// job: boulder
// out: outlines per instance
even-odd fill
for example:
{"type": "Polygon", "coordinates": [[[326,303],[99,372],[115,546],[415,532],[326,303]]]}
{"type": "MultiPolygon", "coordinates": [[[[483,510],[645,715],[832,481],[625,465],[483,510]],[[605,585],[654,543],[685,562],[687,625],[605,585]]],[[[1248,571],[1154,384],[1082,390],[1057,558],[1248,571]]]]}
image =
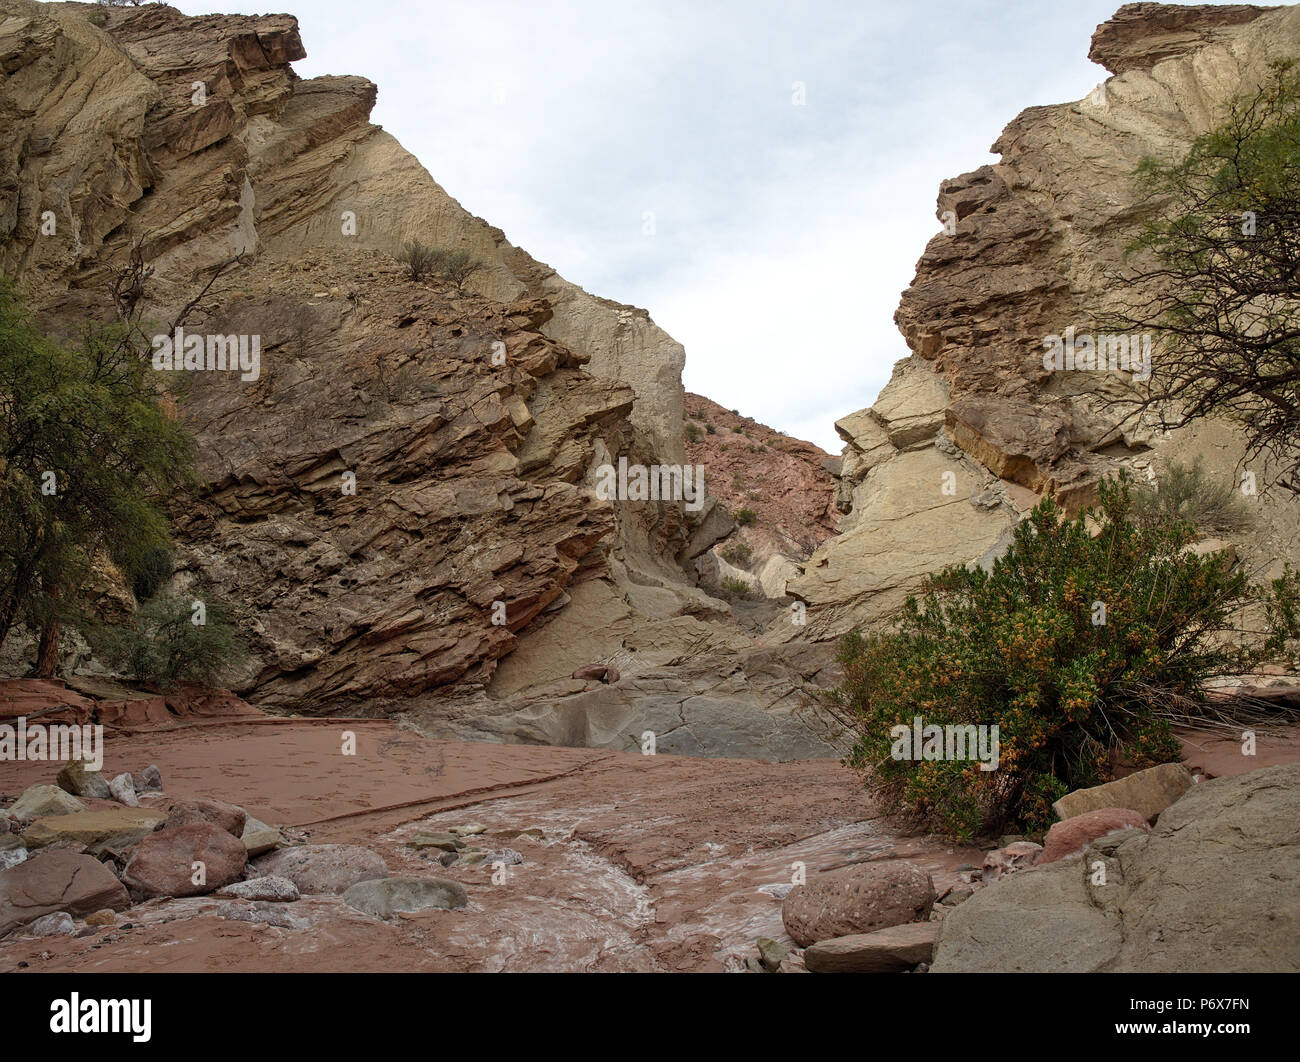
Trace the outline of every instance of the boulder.
{"type": "Polygon", "coordinates": [[[1181,764],[1170,763],[1156,766],[1098,786],[1071,792],[1054,803],[1053,808],[1059,819],[1064,820],[1092,811],[1103,809],[1126,808],[1138,812],[1149,822],[1181,797],[1194,783],[1191,773],[1181,764]]]}
{"type": "Polygon", "coordinates": [[[23,927],[22,931],[24,935],[35,937],[62,936],[70,936],[76,934],[76,929],[73,919],[67,912],[60,911],[44,915],[23,927]]]}
{"type": "Polygon", "coordinates": [[[1300,966],[1300,798],[1300,765],[1285,765],[1200,783],[1162,814],[1151,832],[1127,828],[1095,839],[1079,859],[1059,859],[981,891],[944,917],[932,972],[1297,972],[1300,966]]]}
{"type": "Polygon", "coordinates": [[[164,817],[160,812],[136,808],[117,807],[98,811],[87,811],[40,818],[31,823],[22,834],[23,841],[31,848],[39,848],[63,842],[74,842],[85,846],[94,855],[109,849],[123,849],[135,844],[154,831],[164,817]]]}
{"type": "Polygon", "coordinates": [[[455,881],[435,878],[393,877],[359,882],[342,893],[342,900],[353,908],[381,919],[389,919],[399,912],[409,913],[429,909],[455,909],[465,907],[468,901],[464,887],[455,881]]]}
{"type": "Polygon", "coordinates": [[[81,801],[57,785],[38,785],[27,788],[6,813],[22,822],[29,822],[35,819],[47,816],[54,816],[84,812],[87,808],[81,801]]]}
{"type": "Polygon", "coordinates": [[[294,902],[300,898],[300,890],[290,879],[272,875],[242,881],[238,881],[220,888],[216,893],[218,897],[270,902],[294,902]]]}
{"type": "Polygon", "coordinates": [[[1038,864],[1046,864],[1081,853],[1095,840],[1115,831],[1132,828],[1147,832],[1151,829],[1145,818],[1138,812],[1124,808],[1102,808],[1066,819],[1053,825],[1048,832],[1038,864]]]}
{"type": "Polygon", "coordinates": [[[169,826],[143,839],[126,865],[123,881],[133,894],[145,897],[180,897],[206,894],[240,879],[247,863],[247,854],[241,840],[212,823],[204,821],[178,826],[169,826]]]}
{"type": "Polygon", "coordinates": [[[110,794],[113,799],[128,807],[138,807],[139,805],[132,776],[128,773],[123,773],[113,778],[109,783],[110,794]]]}
{"type": "Polygon", "coordinates": [[[149,765],[134,778],[138,792],[161,792],[163,787],[161,775],[157,766],[149,765]]]}
{"type": "Polygon", "coordinates": [[[337,844],[309,845],[277,851],[261,858],[254,865],[258,876],[277,875],[291,880],[303,894],[340,894],[358,882],[388,877],[388,866],[381,856],[360,846],[337,844]]]}
{"type": "Polygon", "coordinates": [[[172,828],[202,822],[210,823],[238,838],[242,837],[246,821],[246,814],[243,809],[234,805],[215,800],[201,799],[178,801],[171,806],[166,822],[167,828],[172,828]]]}
{"type": "Polygon", "coordinates": [[[805,884],[795,886],[782,902],[782,918],[787,932],[802,947],[819,941],[927,919],[936,895],[930,873],[908,863],[893,862],[859,864],[828,872],[811,874],[805,884]]]}
{"type": "Polygon", "coordinates": [[[940,929],[939,922],[915,922],[874,931],[870,933],[850,935],[817,942],[804,951],[804,964],[809,971],[817,973],[851,972],[872,973],[898,972],[931,960],[940,929]]]}
{"type": "Polygon", "coordinates": [[[82,760],[74,760],[64,765],[59,771],[56,777],[58,786],[74,796],[101,799],[110,799],[111,795],[108,782],[99,771],[92,769],[82,760]]]}
{"type": "Polygon", "coordinates": [[[108,908],[122,911],[131,905],[125,888],[105,866],[91,856],[64,851],[39,852],[29,859],[0,873],[0,938],[16,927],[31,922],[45,915],[61,911],[77,916],[108,908]]]}
{"type": "Polygon", "coordinates": [[[987,853],[982,867],[980,880],[986,883],[994,882],[1007,875],[1032,867],[1039,859],[1043,846],[1028,841],[1016,841],[1003,847],[987,853]]]}
{"type": "Polygon", "coordinates": [[[88,926],[102,927],[115,925],[117,918],[116,912],[110,908],[104,908],[89,914],[85,917],[85,921],[88,926]]]}

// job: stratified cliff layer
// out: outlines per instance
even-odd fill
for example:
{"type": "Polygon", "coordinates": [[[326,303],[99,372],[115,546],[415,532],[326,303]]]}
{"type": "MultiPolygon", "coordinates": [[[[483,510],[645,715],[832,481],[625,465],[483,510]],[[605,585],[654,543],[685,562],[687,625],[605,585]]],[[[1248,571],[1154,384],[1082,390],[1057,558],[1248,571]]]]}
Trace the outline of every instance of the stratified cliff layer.
{"type": "MultiPolygon", "coordinates": [[[[1083,101],[1028,109],[1009,124],[992,149],[1002,161],[941,183],[937,215],[950,224],[928,244],[895,317],[913,355],[899,364],[874,406],[837,422],[845,441],[841,503],[852,506],[839,537],[824,544],[788,588],[809,603],[810,629],[819,637],[887,617],[925,574],[951,563],[986,562],[1005,547],[1013,524],[1045,493],[1074,508],[1092,498],[1098,478],[1124,464],[1143,473],[1160,455],[1185,462],[1201,454],[1212,474],[1232,478],[1242,450],[1239,434],[1227,425],[1206,423],[1164,437],[1144,423],[1130,423],[1118,401],[1135,393],[1127,373],[1049,372],[1043,368],[1044,338],[1074,327],[1083,333],[1128,296],[1114,278],[1140,221],[1133,171],[1143,156],[1177,157],[1193,138],[1221,121],[1232,98],[1260,83],[1273,59],[1300,58],[1300,8],[1184,7],[1145,3],[1125,6],[1095,33],[1090,56],[1115,74],[1083,101]]],[[[1252,567],[1265,569],[1296,553],[1295,502],[1279,492],[1255,497],[1257,527],[1236,544],[1252,567]]]]}
{"type": "Polygon", "coordinates": [[[290,65],[305,54],[296,19],[286,15],[189,17],[161,4],[129,8],[0,0],[0,159],[0,271],[15,278],[52,330],[109,313],[108,285],[136,248],[151,270],[142,299],[146,320],[168,323],[212,281],[185,321],[191,334],[258,336],[262,362],[256,380],[231,372],[189,372],[177,394],[181,416],[197,435],[202,491],[172,506],[180,557],[173,590],[220,596],[238,608],[253,655],[234,685],[259,706],[310,713],[399,714],[424,729],[506,740],[637,748],[646,729],[662,734],[661,751],[783,757],[833,754],[822,728],[800,717],[802,683],[826,663],[783,652],[774,658],[732,622],[729,605],[696,588],[693,560],[735,527],[716,502],[606,500],[594,489],[598,467],[622,457],[648,466],[684,463],[682,349],[641,311],[589,295],[509,243],[501,232],[463,210],[392,137],[368,121],[377,87],[360,77],[297,78],[290,65]],[[461,293],[446,283],[410,281],[393,256],[407,240],[466,250],[486,264],[461,293]],[[590,663],[613,664],[621,678],[610,685],[570,677],[590,663]]]}

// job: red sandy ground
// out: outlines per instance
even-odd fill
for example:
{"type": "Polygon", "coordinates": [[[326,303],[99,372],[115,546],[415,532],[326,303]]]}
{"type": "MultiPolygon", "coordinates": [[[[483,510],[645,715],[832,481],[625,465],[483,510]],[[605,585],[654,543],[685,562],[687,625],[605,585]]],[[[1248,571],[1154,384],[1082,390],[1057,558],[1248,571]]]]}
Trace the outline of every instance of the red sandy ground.
{"type": "MultiPolygon", "coordinates": [[[[283,907],[309,925],[290,930],[218,918],[214,898],[150,901],[119,916],[119,925],[82,938],[8,939],[0,943],[0,970],[167,971],[283,971],[714,970],[739,968],[761,935],[785,941],[778,901],[758,886],[790,882],[794,862],[805,862],[808,876],[851,860],[905,858],[931,870],[940,890],[955,880],[957,865],[981,863],[982,851],[924,838],[900,838],[877,818],[855,775],[831,760],[775,764],[432,740],[377,721],[271,719],[234,699],[118,707],[107,740],[105,775],[159,765],[169,800],[203,796],[229,801],[311,843],[356,843],[382,853],[392,872],[459,879],[470,893],[466,910],[422,912],[384,923],[354,910],[335,897],[310,897],[283,907]],[[513,847],[526,859],[496,885],[489,866],[441,868],[432,858],[401,844],[418,832],[474,821],[489,827],[481,848],[513,847]],[[342,755],[345,730],[356,734],[356,756],[342,755]],[[542,841],[514,837],[531,826],[544,830],[542,841]]],[[[1254,761],[1240,755],[1240,745],[1202,733],[1188,735],[1190,763],[1218,775],[1300,759],[1300,739],[1293,731],[1283,740],[1265,739],[1254,761]]],[[[54,764],[0,764],[0,790],[14,797],[29,785],[53,782],[54,764]]],[[[49,692],[11,683],[0,717],[28,709],[49,692]]]]}

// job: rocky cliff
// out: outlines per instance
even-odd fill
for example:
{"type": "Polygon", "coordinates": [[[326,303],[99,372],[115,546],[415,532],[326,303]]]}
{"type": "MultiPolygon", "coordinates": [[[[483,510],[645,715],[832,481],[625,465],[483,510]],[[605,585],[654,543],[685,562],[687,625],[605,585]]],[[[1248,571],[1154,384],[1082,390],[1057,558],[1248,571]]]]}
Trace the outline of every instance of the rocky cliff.
{"type": "Polygon", "coordinates": [[[262,707],[313,713],[405,714],[416,726],[507,740],[636,747],[646,728],[665,735],[665,750],[805,756],[832,750],[795,715],[802,681],[822,666],[771,661],[732,620],[730,605],[697,589],[693,560],[735,527],[716,501],[608,501],[594,489],[598,467],[622,458],[652,466],[684,463],[682,349],[641,310],[591,296],[508,242],[503,233],[465,211],[385,132],[368,121],[377,88],[361,77],[298,78],[291,65],[306,53],[291,16],[186,16],[164,5],[126,8],[0,0],[0,157],[0,271],[15,278],[53,331],[108,313],[108,285],[136,250],[151,270],[142,297],[146,320],[168,323],[201,291],[185,322],[191,334],[259,336],[262,362],[255,380],[230,372],[191,372],[178,395],[180,413],[196,434],[203,490],[173,506],[180,562],[174,589],[218,594],[238,607],[254,655],[235,686],[262,707]],[[486,264],[465,288],[409,280],[393,256],[407,239],[468,251],[486,264]],[[622,680],[611,686],[569,677],[593,661],[614,665],[622,680]]]}
{"type": "MultiPolygon", "coordinates": [[[[1118,401],[1133,394],[1130,374],[1044,371],[1043,339],[1073,326],[1083,333],[1127,296],[1113,277],[1142,217],[1132,173],[1143,156],[1175,157],[1222,118],[1231,98],[1262,80],[1272,59],[1300,57],[1300,7],[1126,5],[1094,34],[1089,56],[1113,74],[1083,101],[1029,108],[1011,122],[992,148],[1001,161],[941,183],[937,213],[946,228],[929,242],[895,317],[912,355],[898,365],[874,406],[845,417],[835,425],[845,443],[840,491],[848,513],[840,536],[823,544],[788,590],[809,603],[810,630],[819,637],[887,617],[925,574],[949,563],[985,562],[1005,548],[1013,524],[1045,494],[1074,508],[1090,499],[1099,477],[1126,465],[1141,475],[1164,458],[1187,462],[1200,454],[1213,475],[1235,479],[1244,447],[1231,425],[1206,423],[1165,436],[1146,423],[1133,423],[1118,401]]],[[[1281,490],[1253,496],[1256,524],[1236,545],[1254,570],[1276,569],[1298,549],[1296,504],[1281,490]]],[[[1264,485],[1268,470],[1252,465],[1264,485]]]]}

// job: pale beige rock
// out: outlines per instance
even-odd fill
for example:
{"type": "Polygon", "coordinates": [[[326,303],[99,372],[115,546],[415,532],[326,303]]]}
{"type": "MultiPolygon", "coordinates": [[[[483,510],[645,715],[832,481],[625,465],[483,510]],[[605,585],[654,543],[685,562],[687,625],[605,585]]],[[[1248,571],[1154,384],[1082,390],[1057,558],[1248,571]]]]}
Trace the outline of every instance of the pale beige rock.
{"type": "Polygon", "coordinates": [[[870,933],[851,935],[820,941],[808,947],[804,954],[804,962],[808,970],[815,973],[890,973],[912,968],[921,962],[930,963],[940,930],[939,922],[916,922],[882,929],[870,933]]]}
{"type": "Polygon", "coordinates": [[[1106,808],[1126,808],[1137,812],[1150,821],[1185,794],[1194,784],[1192,774],[1181,764],[1162,764],[1102,785],[1072,792],[1054,803],[1053,808],[1059,819],[1065,820],[1081,814],[1106,808]]]}
{"type": "Polygon", "coordinates": [[[121,807],[97,811],[88,811],[40,818],[31,823],[22,834],[23,841],[31,848],[39,848],[65,841],[86,845],[91,851],[127,848],[152,833],[159,823],[166,819],[163,813],[146,809],[121,807]]]}

